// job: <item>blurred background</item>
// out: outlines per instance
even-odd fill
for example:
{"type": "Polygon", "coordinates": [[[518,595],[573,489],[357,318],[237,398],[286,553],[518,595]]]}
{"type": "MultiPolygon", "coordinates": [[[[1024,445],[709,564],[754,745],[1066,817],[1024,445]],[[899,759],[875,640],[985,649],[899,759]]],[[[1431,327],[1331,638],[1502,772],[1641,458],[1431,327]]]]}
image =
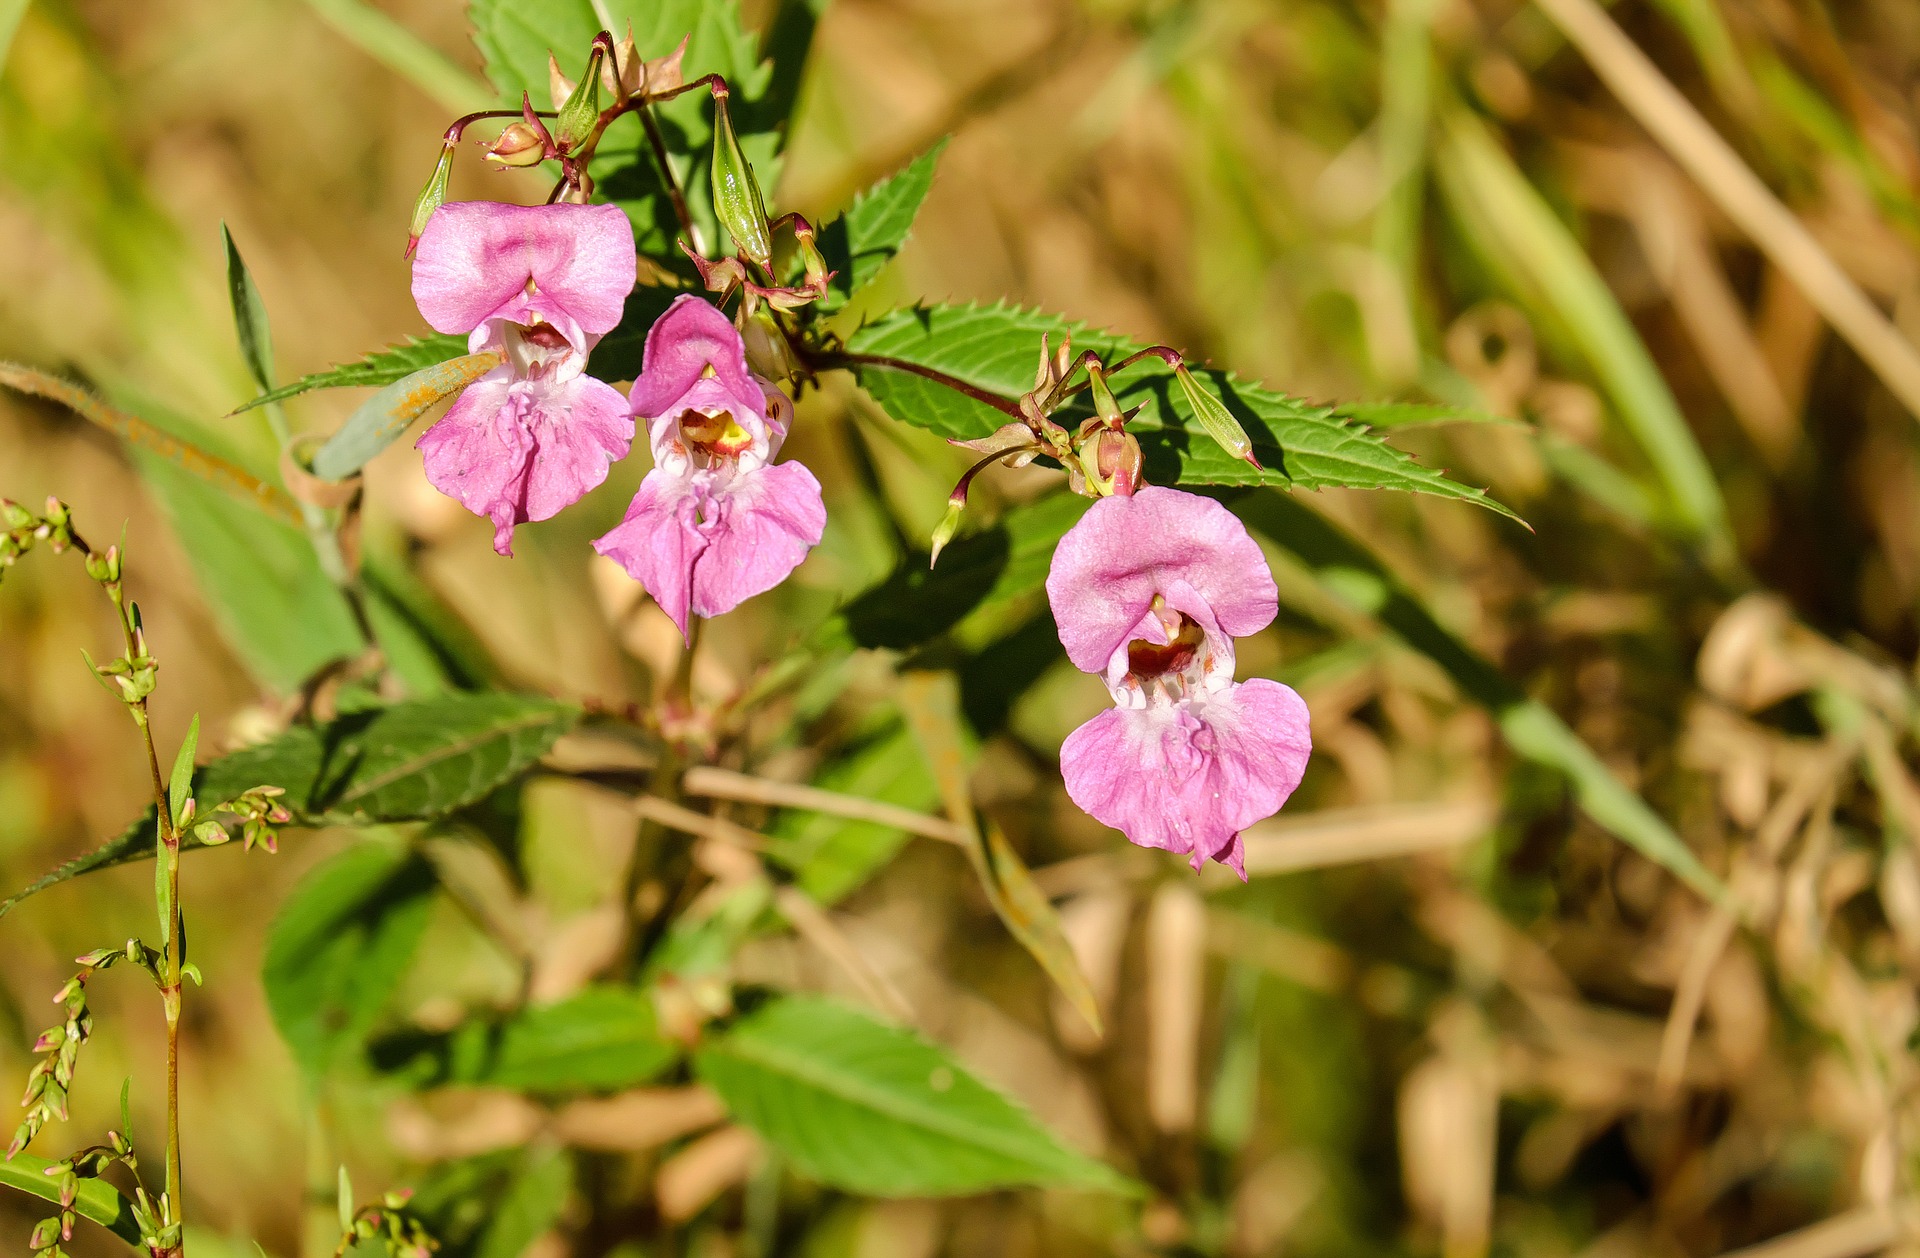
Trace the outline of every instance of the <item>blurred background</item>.
{"type": "MultiPolygon", "coordinates": [[[[955,136],[888,296],[1025,303],[1183,350],[1308,399],[1438,401],[1513,421],[1406,427],[1394,440],[1513,505],[1532,532],[1465,505],[1347,492],[1301,497],[1363,539],[1449,631],[1552,710],[1735,891],[1719,908],[1590,820],[1563,775],[1509,749],[1485,690],[1371,617],[1344,570],[1273,546],[1282,617],[1242,651],[1241,672],[1289,680],[1312,706],[1316,755],[1267,868],[1243,889],[1140,860],[1063,799],[1054,762],[1061,736],[1107,702],[1099,684],[1058,663],[987,733],[975,787],[1057,900],[1112,1027],[1093,1039],[994,920],[955,851],[914,846],[834,908],[840,929],[909,1001],[919,1025],[1067,1135],[1155,1186],[1144,1214],[1043,1193],[885,1206],[824,1199],[794,1251],[817,1255],[1296,1254],[1714,1255],[1794,1232],[1787,1256],[1913,1252],[1920,791],[1911,774],[1920,601],[1920,436],[1891,366],[1871,366],[1738,220],[1671,158],[1645,108],[1630,110],[1541,9],[1508,0],[836,0],[822,8],[775,201],[820,219],[945,134],[955,136]]],[[[365,6],[341,0],[32,0],[19,13],[0,88],[0,356],[72,376],[265,472],[274,447],[258,413],[220,418],[254,393],[232,339],[219,225],[230,228],[266,300],[283,379],[421,332],[401,254],[409,211],[449,117],[488,98],[455,0],[379,0],[438,60],[405,74],[367,52],[365,6]]],[[[1920,7],[1908,0],[1620,0],[1610,15],[1911,346],[1920,335],[1920,7]]],[[[197,1252],[299,1253],[323,1138],[371,1191],[447,1151],[515,1138],[482,1097],[425,1102],[371,1085],[343,1092],[321,1137],[259,993],[262,938],[286,888],[343,839],[294,834],[276,858],[225,850],[188,861],[185,894],[208,987],[189,1001],[186,1151],[197,1252]]],[[[616,705],[646,699],[679,650],[666,619],[585,544],[617,520],[643,468],[632,459],[580,509],[520,531],[515,562],[491,554],[487,526],[430,490],[405,442],[369,469],[368,561],[466,632],[475,658],[516,686],[616,705]]],[[[169,746],[196,710],[220,746],[282,718],[294,684],[253,613],[265,599],[186,550],[275,564],[198,492],[63,411],[0,398],[0,496],[66,499],[90,537],[126,528],[130,578],[162,667],[155,717],[169,746]]],[[[0,879],[9,890],[121,829],[146,797],[135,732],[78,658],[113,632],[108,608],[71,562],[34,555],[0,589],[0,879]]],[[[695,686],[719,696],[928,535],[964,460],[840,384],[805,399],[789,449],[828,484],[829,536],[793,583],[714,625],[695,686]]],[[[615,893],[633,815],[587,787],[538,783],[524,807],[524,928],[559,979],[615,893]]],[[[143,927],[151,888],[138,867],[68,884],[0,920],[0,1079],[17,1078],[70,958],[143,927]]],[[[119,1079],[133,1076],[136,1129],[159,1130],[158,1005],[117,973],[95,985],[99,1025],[63,1141],[112,1125],[119,1079]]],[[[864,658],[832,704],[761,738],[768,774],[798,777],[885,729],[891,671],[864,658]]],[[[513,972],[448,908],[395,1014],[429,1022],[511,991],[513,972]]],[[[738,978],[836,988],[845,978],[788,939],[743,955],[738,978]]],[[[453,195],[536,200],[545,189],[466,154],[453,195]]],[[[290,403],[295,426],[327,431],[361,398],[343,391],[290,403]]],[[[1051,484],[1037,471],[983,478],[980,516],[1051,484]]],[[[882,754],[865,789],[931,808],[931,785],[893,782],[882,754]]],[[[37,1212],[0,1195],[0,1246],[19,1249],[37,1212]]],[[[731,1253],[724,1212],[689,1244],[731,1253]]],[[[766,29],[777,0],[745,0],[745,23],[766,29]]]]}

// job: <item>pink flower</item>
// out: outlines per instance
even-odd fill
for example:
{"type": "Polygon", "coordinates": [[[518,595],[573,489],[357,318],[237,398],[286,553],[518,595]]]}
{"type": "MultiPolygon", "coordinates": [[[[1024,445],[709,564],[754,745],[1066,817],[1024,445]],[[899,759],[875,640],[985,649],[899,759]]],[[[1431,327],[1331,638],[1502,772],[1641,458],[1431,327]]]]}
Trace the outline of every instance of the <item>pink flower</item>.
{"type": "Polygon", "coordinates": [[[741,337],[730,320],[709,302],[692,295],[681,295],[648,333],[641,374],[630,391],[633,414],[647,425],[656,467],[646,475],[621,524],[594,543],[596,550],[622,563],[687,635],[690,615],[717,616],[782,582],[822,538],[826,513],[819,483],[801,463],[771,464],[791,421],[791,403],[782,392],[749,372],[741,337]]]}
{"type": "Polygon", "coordinates": [[[1098,501],[1057,546],[1046,586],[1062,642],[1076,667],[1102,675],[1117,705],[1076,729],[1063,743],[1061,760],[1066,789],[1076,805],[1139,845],[1188,854],[1195,870],[1211,857],[1245,876],[1240,830],[1276,812],[1301,781],[1311,748],[1308,709],[1292,688],[1264,679],[1235,683],[1233,638],[1257,632],[1274,620],[1278,593],[1260,550],[1234,515],[1212,500],[1168,488],[1150,487],[1098,501]]]}
{"type": "Polygon", "coordinates": [[[609,464],[627,454],[634,431],[625,400],[614,388],[581,372],[595,343],[618,323],[636,275],[636,250],[629,221],[619,207],[564,204],[528,208],[486,201],[445,204],[434,213],[418,243],[412,286],[417,305],[431,326],[444,333],[469,333],[469,352],[502,349],[507,361],[467,387],[450,411],[418,441],[430,483],[494,523],[496,552],[509,556],[515,524],[550,518],[606,479],[609,464]]]}

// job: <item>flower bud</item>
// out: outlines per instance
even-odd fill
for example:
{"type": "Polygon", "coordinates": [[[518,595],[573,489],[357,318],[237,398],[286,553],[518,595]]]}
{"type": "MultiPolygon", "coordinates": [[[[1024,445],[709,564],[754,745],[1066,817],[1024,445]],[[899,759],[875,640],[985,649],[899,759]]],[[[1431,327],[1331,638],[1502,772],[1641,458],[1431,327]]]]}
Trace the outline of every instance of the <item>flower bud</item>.
{"type": "Polygon", "coordinates": [[[769,310],[762,307],[754,310],[741,330],[748,366],[761,377],[778,382],[789,381],[800,373],[790,342],[769,310]]]}
{"type": "Polygon", "coordinates": [[[1175,369],[1175,376],[1190,409],[1208,435],[1233,457],[1246,461],[1257,470],[1262,466],[1253,454],[1251,441],[1241,424],[1218,398],[1201,386],[1182,362],[1175,369]]]}
{"type": "Polygon", "coordinates": [[[453,143],[444,144],[434,171],[416,201],[410,225],[409,239],[403,257],[411,257],[432,215],[446,200],[450,173],[454,152],[453,143]]]}
{"type": "MultiPolygon", "coordinates": [[[[1125,430],[1103,426],[1091,419],[1083,428],[1078,448],[1078,461],[1095,496],[1128,496],[1142,484],[1142,456],[1137,440],[1125,430]]],[[[1074,489],[1085,492],[1079,485],[1074,489]]]]}
{"type": "Polygon", "coordinates": [[[514,122],[504,129],[498,139],[486,149],[485,158],[506,167],[527,167],[537,165],[546,158],[546,143],[533,129],[523,122],[514,122]]]}
{"type": "Polygon", "coordinates": [[[556,111],[562,108],[575,92],[576,83],[563,74],[554,55],[549,51],[549,90],[551,105],[556,111]]]}
{"type": "Polygon", "coordinates": [[[728,114],[726,90],[717,84],[714,89],[714,150],[711,168],[712,199],[716,215],[731,236],[737,249],[751,260],[763,266],[770,266],[772,258],[771,233],[760,188],[740,146],[728,114]]]}
{"type": "Polygon", "coordinates": [[[929,567],[935,567],[940,554],[956,533],[963,515],[966,502],[965,489],[958,489],[950,497],[947,511],[932,534],[929,567]]]}

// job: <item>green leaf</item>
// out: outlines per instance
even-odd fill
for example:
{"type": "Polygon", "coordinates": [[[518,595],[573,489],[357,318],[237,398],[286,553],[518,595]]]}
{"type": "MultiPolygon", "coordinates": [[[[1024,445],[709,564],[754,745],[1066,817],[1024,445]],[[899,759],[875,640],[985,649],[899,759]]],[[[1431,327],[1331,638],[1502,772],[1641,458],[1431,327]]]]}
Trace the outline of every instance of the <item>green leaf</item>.
{"type": "MultiPolygon", "coordinates": [[[[896,854],[909,836],[903,831],[873,822],[856,821],[807,810],[784,810],[769,829],[769,856],[794,872],[798,886],[816,901],[831,905],[861,885],[896,854]]],[[[918,753],[910,733],[896,722],[831,763],[813,778],[813,786],[923,812],[937,802],[938,791],[925,761],[918,753]]]]}
{"type": "Polygon", "coordinates": [[[500,351],[491,350],[456,358],[421,369],[383,388],[361,405],[316,453],[311,461],[314,474],[326,480],[339,481],[358,473],[368,462],[401,436],[410,425],[435,405],[462,390],[504,361],[500,351]]]}
{"type": "Polygon", "coordinates": [[[410,964],[426,927],[435,883],[430,865],[401,844],[375,840],[356,844],[313,869],[294,890],[269,928],[262,978],[271,1016],[304,1076],[313,1084],[360,1046],[374,1028],[410,964]]]}
{"type": "Polygon", "coordinates": [[[191,786],[199,733],[199,718],[196,712],[191,720],[189,728],[178,750],[171,772],[169,788],[169,804],[173,822],[177,829],[184,823],[184,807],[191,794],[191,786]]]}
{"type": "MultiPolygon", "coordinates": [[[[140,1245],[140,1232],[133,1214],[133,1204],[111,1184],[99,1178],[83,1177],[78,1179],[78,1189],[73,1208],[78,1215],[104,1227],[134,1246],[140,1245]]],[[[45,1174],[51,1161],[21,1152],[8,1160],[0,1160],[0,1183],[58,1206],[62,1178],[45,1174]]]]}
{"type": "Polygon", "coordinates": [[[229,294],[242,355],[259,388],[264,391],[272,388],[273,362],[271,335],[261,296],[224,221],[221,230],[226,257],[229,294]]]}
{"type": "Polygon", "coordinates": [[[187,556],[214,621],[253,677],[276,693],[290,694],[326,664],[358,654],[364,645],[344,597],[321,568],[310,541],[302,530],[268,516],[164,459],[134,449],[134,461],[157,498],[187,556]]]}
{"type": "Polygon", "coordinates": [[[572,1162],[563,1149],[542,1147],[527,1150],[474,1251],[474,1258],[517,1258],[557,1223],[573,1188],[572,1162]]]}
{"type": "Polygon", "coordinates": [[[376,387],[391,384],[429,366],[462,356],[467,352],[468,338],[462,335],[432,334],[422,339],[411,338],[368,354],[356,362],[335,365],[322,372],[308,374],[289,384],[272,389],[236,408],[235,414],[269,403],[279,402],[315,390],[342,387],[376,387]]]}
{"type": "Polygon", "coordinates": [[[1288,495],[1249,492],[1227,502],[1247,525],[1300,558],[1342,602],[1369,616],[1443,669],[1463,694],[1490,711],[1508,744],[1522,757],[1555,770],[1570,780],[1577,805],[1596,823],[1713,900],[1724,894],[1724,887],[1659,815],[1614,775],[1596,753],[1546,705],[1530,697],[1460,638],[1449,632],[1364,543],[1288,495]]]}
{"type": "Polygon", "coordinates": [[[721,1096],[734,1117],[757,1132],[810,1177],[848,1191],[883,1197],[949,1196],[1029,1184],[1130,1192],[1130,1183],[1110,1168],[1065,1146],[1027,1111],[977,1079],[942,1049],[831,1001],[790,995],[767,1005],[709,1043],[695,1058],[698,1076],[721,1096]]]}
{"type": "Polygon", "coordinates": [[[377,1068],[422,1088],[456,1084],[510,1088],[541,1095],[624,1089],[653,1080],[679,1057],[677,1048],[660,1036],[650,996],[630,988],[592,988],[557,1003],[520,1010],[504,1018],[477,1018],[448,1033],[398,1032],[375,1043],[370,1053],[377,1068]]]}
{"type": "MultiPolygon", "coordinates": [[[[272,741],[216,759],[193,774],[193,792],[204,815],[258,785],[280,786],[287,793],[281,800],[301,826],[364,825],[438,818],[473,803],[522,774],[579,720],[579,710],[571,705],[540,697],[487,693],[446,695],[343,716],[323,726],[297,726],[272,741]]],[[[67,863],[0,905],[0,917],[30,895],[82,874],[151,856],[156,818],[152,808],[109,843],[67,863]]],[[[185,848],[204,846],[190,835],[182,841],[185,848]]]]}
{"type": "Polygon", "coordinates": [[[1533,426],[1523,421],[1495,415],[1476,409],[1445,404],[1400,402],[1361,402],[1340,404],[1334,408],[1334,414],[1378,428],[1391,429],[1404,429],[1464,423],[1533,431],[1533,426]]]}
{"type": "Polygon", "coordinates": [[[826,296],[818,303],[822,312],[837,309],[863,288],[898,254],[910,233],[921,204],[932,184],[937,162],[949,139],[943,136],[931,149],[857,196],[845,213],[819,230],[819,246],[829,269],[836,273],[826,296]]]}
{"type": "MultiPolygon", "coordinates": [[[[1229,455],[1199,425],[1166,365],[1150,358],[1111,380],[1122,408],[1143,407],[1128,426],[1141,443],[1147,480],[1156,484],[1269,485],[1310,489],[1345,487],[1420,492],[1476,503],[1511,517],[1513,513],[1480,490],[1456,483],[1388,444],[1381,436],[1334,413],[1215,371],[1194,372],[1248,432],[1263,471],[1229,455]]],[[[853,353],[896,358],[928,367],[1011,399],[1031,389],[1043,332],[1055,347],[1071,332],[1075,350],[1093,350],[1112,363],[1142,348],[1133,342],[1041,313],[1004,306],[929,306],[895,312],[859,330],[847,343],[853,353]]],[[[895,418],[955,439],[984,437],[1008,421],[1006,414],[934,381],[903,371],[867,364],[854,367],[860,383],[895,418]]]]}

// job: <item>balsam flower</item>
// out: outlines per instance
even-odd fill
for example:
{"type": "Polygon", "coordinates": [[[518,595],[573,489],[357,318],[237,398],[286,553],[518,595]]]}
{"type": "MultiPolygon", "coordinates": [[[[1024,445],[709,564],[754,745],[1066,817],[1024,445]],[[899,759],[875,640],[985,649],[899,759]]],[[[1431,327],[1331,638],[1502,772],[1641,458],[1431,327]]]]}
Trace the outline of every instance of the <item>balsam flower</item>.
{"type": "Polygon", "coordinates": [[[1240,830],[1276,812],[1299,784],[1311,750],[1308,711],[1293,689],[1266,679],[1235,683],[1233,639],[1265,628],[1277,613],[1277,590],[1262,554],[1238,520],[1217,502],[1173,489],[1148,486],[1128,495],[1103,498],[1061,540],[1052,562],[1046,588],[1063,644],[1076,667],[1102,676],[1117,705],[1076,729],[1063,743],[1061,761],[1066,788],[1076,805],[1139,845],[1187,854],[1195,870],[1211,858],[1245,876],[1240,830]]]}
{"type": "Polygon", "coordinates": [[[722,312],[700,297],[682,294],[648,332],[641,373],[629,394],[634,417],[647,425],[655,466],[643,480],[623,522],[593,544],[641,583],[686,635],[691,614],[717,616],[782,582],[822,538],[826,513],[818,480],[800,463],[771,464],[791,423],[791,401],[777,388],[749,372],[740,333],[722,312]]]}
{"type": "Polygon", "coordinates": [[[582,372],[593,345],[618,323],[636,276],[636,251],[630,223],[619,207],[564,204],[524,207],[487,202],[450,203],[435,211],[419,241],[411,283],[416,303],[429,324],[442,333],[469,333],[469,352],[501,350],[507,361],[467,387],[450,411],[417,442],[431,484],[494,523],[496,552],[509,556],[514,526],[551,517],[605,480],[610,464],[626,455],[633,439],[633,423],[620,392],[582,372]]]}

